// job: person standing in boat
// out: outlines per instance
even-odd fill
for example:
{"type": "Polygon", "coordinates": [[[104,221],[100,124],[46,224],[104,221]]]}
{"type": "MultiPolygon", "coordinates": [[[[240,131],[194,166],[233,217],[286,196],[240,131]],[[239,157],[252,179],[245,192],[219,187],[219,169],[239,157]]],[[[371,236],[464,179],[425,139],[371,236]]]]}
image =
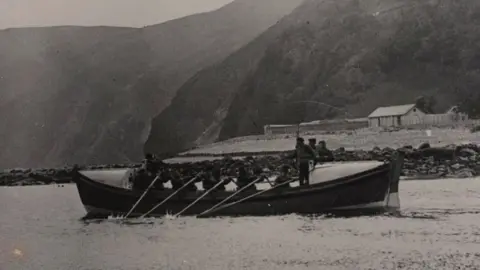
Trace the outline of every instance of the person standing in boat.
{"type": "MultiPolygon", "coordinates": [[[[316,138],[311,138],[307,141],[309,141],[308,147],[309,145],[315,153],[317,155],[316,147],[317,148],[316,142],[316,138]]],[[[318,157],[318,155],[316,158],[310,161],[310,165],[312,168],[316,165],[318,157]]]]}
{"type": "Polygon", "coordinates": [[[149,153],[146,153],[144,157],[143,163],[142,165],[144,169],[148,171],[153,169],[153,161],[154,157],[153,154],[149,153]]]}
{"type": "Polygon", "coordinates": [[[326,145],[326,142],[322,140],[322,141],[319,142],[317,148],[316,147],[316,152],[318,156],[318,160],[321,162],[330,162],[334,161],[334,156],[332,152],[332,151],[329,150],[326,145]]]}
{"type": "Polygon", "coordinates": [[[163,162],[158,162],[153,154],[147,153],[143,162],[143,166],[142,166],[150,177],[152,178],[152,180],[157,176],[160,171],[161,163],[163,162]]]}
{"type": "Polygon", "coordinates": [[[310,138],[308,139],[309,143],[308,145],[313,149],[316,149],[317,145],[316,147],[316,138],[310,138]]]}
{"type": "Polygon", "coordinates": [[[296,159],[296,165],[299,171],[299,181],[300,185],[309,185],[309,162],[316,159],[316,155],[314,150],[309,146],[304,143],[304,138],[298,137],[295,151],[287,158],[296,159]]]}

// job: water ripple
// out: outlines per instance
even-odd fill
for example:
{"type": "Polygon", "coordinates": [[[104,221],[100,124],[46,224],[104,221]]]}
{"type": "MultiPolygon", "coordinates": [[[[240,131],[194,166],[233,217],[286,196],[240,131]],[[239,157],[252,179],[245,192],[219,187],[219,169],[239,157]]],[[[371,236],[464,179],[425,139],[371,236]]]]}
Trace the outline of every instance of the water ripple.
{"type": "Polygon", "coordinates": [[[55,270],[74,269],[84,270],[101,269],[131,270],[136,269],[209,269],[213,270],[238,269],[316,269],[480,269],[480,180],[463,179],[459,180],[425,181],[408,181],[401,184],[402,211],[396,215],[343,218],[339,217],[290,215],[277,217],[262,217],[197,219],[193,217],[129,219],[112,218],[105,220],[80,220],[85,213],[74,187],[58,189],[43,187],[0,189],[0,203],[5,206],[0,213],[0,269],[26,270],[47,269],[55,270]]]}

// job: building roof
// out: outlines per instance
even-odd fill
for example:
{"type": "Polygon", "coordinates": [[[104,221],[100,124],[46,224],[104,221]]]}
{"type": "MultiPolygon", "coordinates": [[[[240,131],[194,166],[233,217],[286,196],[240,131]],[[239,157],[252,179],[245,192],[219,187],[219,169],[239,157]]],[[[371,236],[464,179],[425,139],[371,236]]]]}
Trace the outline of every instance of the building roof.
{"type": "Polygon", "coordinates": [[[344,123],[363,122],[369,121],[368,120],[368,118],[355,118],[345,119],[341,118],[343,119],[333,119],[321,120],[317,120],[309,122],[305,122],[300,124],[301,126],[316,125],[325,124],[344,123]]]}
{"type": "Polygon", "coordinates": [[[446,114],[453,113],[458,113],[459,111],[459,110],[458,106],[453,106],[447,110],[446,113],[446,114]]]}
{"type": "Polygon", "coordinates": [[[402,105],[386,107],[380,107],[373,111],[368,117],[369,118],[385,117],[390,116],[400,116],[404,115],[410,111],[411,109],[415,107],[415,104],[408,104],[406,105],[402,105]]]}
{"type": "Polygon", "coordinates": [[[292,126],[296,127],[298,125],[293,124],[287,125],[289,124],[285,125],[280,125],[272,124],[270,125],[266,125],[263,127],[272,128],[281,128],[290,127],[294,127],[292,126]]]}

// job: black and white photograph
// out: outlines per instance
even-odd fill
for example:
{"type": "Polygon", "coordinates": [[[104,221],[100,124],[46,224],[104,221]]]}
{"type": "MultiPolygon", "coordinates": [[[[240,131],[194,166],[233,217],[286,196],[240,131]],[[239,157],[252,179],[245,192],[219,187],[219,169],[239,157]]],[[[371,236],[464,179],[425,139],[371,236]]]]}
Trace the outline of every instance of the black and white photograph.
{"type": "Polygon", "coordinates": [[[0,270],[408,270],[433,270],[480,269],[480,0],[7,0],[0,0],[0,241],[0,270]]]}

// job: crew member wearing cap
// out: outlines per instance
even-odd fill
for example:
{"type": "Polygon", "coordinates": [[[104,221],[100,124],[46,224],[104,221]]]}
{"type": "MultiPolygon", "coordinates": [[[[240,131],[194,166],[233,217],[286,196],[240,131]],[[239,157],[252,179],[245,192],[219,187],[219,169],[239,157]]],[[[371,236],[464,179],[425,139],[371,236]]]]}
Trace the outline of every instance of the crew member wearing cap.
{"type": "Polygon", "coordinates": [[[322,141],[319,142],[317,147],[316,149],[316,153],[320,162],[330,162],[334,161],[334,156],[332,152],[332,151],[329,150],[326,145],[326,142],[322,140],[322,141]]]}
{"type": "Polygon", "coordinates": [[[157,160],[155,156],[152,154],[149,153],[145,154],[145,160],[144,158],[142,167],[150,177],[155,178],[163,167],[165,167],[166,164],[162,161],[161,160],[157,160]]]}
{"type": "Polygon", "coordinates": [[[298,168],[299,172],[299,179],[300,185],[309,185],[309,160],[316,160],[316,155],[314,150],[309,146],[304,143],[304,139],[298,136],[297,141],[296,148],[293,154],[288,157],[296,159],[296,164],[298,168]]]}
{"type": "MultiPolygon", "coordinates": [[[[310,146],[315,153],[317,155],[317,153],[316,149],[317,147],[316,142],[316,138],[312,138],[308,139],[309,143],[308,146],[310,146]]],[[[312,167],[316,165],[318,157],[319,156],[316,156],[316,158],[315,159],[310,161],[312,166],[312,167]]]]}

